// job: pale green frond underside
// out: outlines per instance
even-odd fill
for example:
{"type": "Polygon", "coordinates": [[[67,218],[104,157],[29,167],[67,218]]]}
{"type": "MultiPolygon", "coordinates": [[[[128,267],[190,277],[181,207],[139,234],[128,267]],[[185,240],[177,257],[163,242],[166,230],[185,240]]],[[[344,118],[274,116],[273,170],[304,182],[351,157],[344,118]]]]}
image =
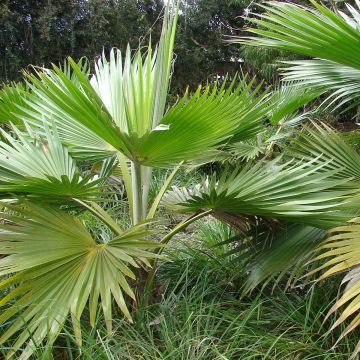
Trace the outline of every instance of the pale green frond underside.
{"type": "Polygon", "coordinates": [[[116,236],[107,243],[96,243],[79,220],[53,207],[38,206],[27,202],[21,206],[4,208],[1,217],[7,221],[1,225],[0,254],[7,255],[0,260],[0,289],[7,289],[0,301],[0,305],[4,307],[0,319],[1,324],[8,323],[7,329],[0,338],[2,344],[17,333],[18,337],[14,343],[9,355],[22,351],[21,359],[27,359],[39,344],[47,337],[47,346],[51,346],[61,330],[67,318],[71,316],[77,342],[81,347],[81,329],[80,320],[85,307],[88,303],[90,315],[90,323],[94,326],[99,301],[103,312],[108,333],[112,328],[113,309],[112,298],[127,318],[132,319],[123,297],[136,298],[126,278],[136,278],[130,267],[139,267],[144,259],[156,256],[149,250],[160,245],[148,240],[149,232],[144,226],[137,226],[116,236]],[[18,316],[13,320],[14,315],[18,316]]]}
{"type": "Polygon", "coordinates": [[[300,82],[303,86],[321,90],[331,91],[331,93],[322,104],[326,106],[336,108],[355,100],[357,101],[352,106],[356,105],[360,96],[360,69],[353,68],[330,61],[319,59],[311,60],[287,62],[290,66],[284,69],[283,68],[284,79],[289,81],[300,82]]]}
{"type": "Polygon", "coordinates": [[[251,161],[255,159],[260,155],[265,153],[266,149],[266,145],[252,142],[240,142],[233,144],[229,147],[229,151],[231,155],[231,157],[236,159],[241,159],[245,161],[251,161]]]}
{"type": "Polygon", "coordinates": [[[34,134],[22,132],[13,125],[14,137],[2,131],[3,138],[7,141],[0,141],[0,191],[3,197],[17,195],[22,195],[39,196],[44,199],[54,199],[58,198],[67,199],[75,198],[79,199],[88,200],[100,199],[103,187],[99,185],[101,179],[93,180],[88,176],[83,178],[69,152],[67,148],[61,144],[60,140],[55,127],[51,128],[45,126],[45,136],[40,138],[30,138],[34,134]]]}
{"type": "Polygon", "coordinates": [[[123,60],[120,50],[116,49],[111,49],[109,59],[103,54],[95,64],[95,71],[90,80],[91,84],[94,88],[106,107],[116,125],[127,134],[135,133],[140,137],[157,126],[164,113],[170,78],[170,72],[173,59],[173,48],[177,17],[169,16],[169,9],[166,7],[161,37],[159,43],[154,52],[150,43],[143,55],[140,49],[132,56],[129,44],[123,60]]]}
{"type": "Polygon", "coordinates": [[[295,219],[299,222],[326,228],[330,226],[335,226],[349,219],[348,215],[337,212],[345,208],[350,196],[356,192],[356,188],[348,183],[348,179],[332,179],[338,170],[328,171],[324,170],[324,164],[316,165],[316,159],[311,162],[293,162],[281,163],[278,159],[267,163],[263,161],[245,166],[242,170],[236,170],[229,174],[225,174],[218,180],[214,179],[208,180],[191,190],[174,188],[165,195],[164,204],[175,210],[184,211],[197,211],[201,209],[212,209],[216,212],[225,212],[249,215],[265,216],[288,220],[295,219]]]}

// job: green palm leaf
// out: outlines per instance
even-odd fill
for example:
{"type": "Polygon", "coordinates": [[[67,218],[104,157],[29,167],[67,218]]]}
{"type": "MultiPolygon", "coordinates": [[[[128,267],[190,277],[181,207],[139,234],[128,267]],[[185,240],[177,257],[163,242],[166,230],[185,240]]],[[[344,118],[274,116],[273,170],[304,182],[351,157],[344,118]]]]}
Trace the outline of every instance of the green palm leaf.
{"type": "Polygon", "coordinates": [[[319,59],[314,60],[288,62],[289,66],[283,72],[285,79],[290,81],[299,82],[304,86],[309,86],[313,88],[327,90],[332,92],[325,100],[322,104],[328,107],[332,106],[335,108],[347,103],[355,101],[357,102],[350,104],[353,106],[357,104],[360,93],[360,70],[325,60],[319,59]]]}
{"type": "Polygon", "coordinates": [[[15,127],[13,127],[16,138],[11,136],[2,130],[2,135],[7,141],[0,141],[0,191],[2,197],[17,195],[24,195],[39,196],[43,198],[55,200],[57,198],[73,198],[87,200],[101,199],[101,191],[104,187],[100,186],[102,179],[91,179],[91,176],[82,177],[74,161],[69,154],[67,148],[62,145],[55,128],[52,129],[46,128],[46,138],[31,139],[30,134],[24,133],[15,127]]]}
{"type": "Polygon", "coordinates": [[[51,346],[61,330],[66,319],[71,316],[77,342],[81,346],[81,328],[79,323],[86,304],[88,303],[90,315],[90,323],[94,326],[99,300],[103,311],[108,332],[112,330],[112,298],[128,319],[132,320],[123,296],[135,299],[134,294],[126,278],[135,279],[132,268],[137,268],[142,263],[148,264],[146,259],[156,256],[147,250],[160,245],[146,240],[150,232],[143,226],[138,226],[122,233],[116,233],[108,243],[98,243],[93,239],[79,220],[57,209],[26,203],[25,206],[9,207],[12,213],[16,212],[18,216],[3,210],[1,217],[7,221],[1,227],[0,254],[8,255],[0,260],[0,275],[3,279],[0,283],[0,289],[8,289],[0,301],[0,306],[6,306],[0,316],[0,322],[3,324],[9,321],[8,329],[1,335],[0,342],[3,343],[15,334],[19,334],[9,354],[16,353],[27,343],[19,359],[27,359],[39,344],[47,337],[47,346],[51,346]],[[12,321],[14,315],[18,316],[12,321]]]}
{"type": "Polygon", "coordinates": [[[292,139],[292,144],[288,148],[291,158],[296,157],[299,159],[305,159],[309,161],[315,158],[318,165],[323,164],[325,169],[332,171],[337,170],[336,177],[348,178],[352,178],[357,184],[360,180],[360,156],[357,152],[345,139],[342,134],[331,128],[325,124],[317,124],[313,122],[311,127],[307,127],[297,133],[298,136],[292,139]]]}
{"type": "Polygon", "coordinates": [[[73,72],[69,75],[69,67],[37,70],[36,74],[27,74],[27,84],[29,91],[25,92],[19,104],[11,97],[4,100],[4,104],[13,110],[7,112],[7,118],[2,120],[22,121],[35,127],[43,134],[45,125],[56,124],[61,141],[67,145],[76,156],[99,158],[109,157],[119,151],[129,159],[144,166],[162,166],[177,165],[180,161],[193,160],[201,155],[212,151],[226,140],[240,141],[253,136],[262,127],[264,118],[269,110],[270,100],[266,93],[260,92],[260,86],[252,90],[253,80],[248,85],[245,78],[236,87],[237,78],[225,89],[226,81],[221,85],[201,87],[191,96],[185,94],[164,116],[166,96],[169,81],[176,17],[167,22],[165,17],[164,27],[159,46],[153,54],[150,45],[144,58],[138,50],[132,61],[129,48],[126,53],[124,63],[118,50],[111,51],[109,61],[104,55],[97,61],[95,74],[89,78],[82,63],[76,63],[68,59],[73,72]]]}
{"type": "Polygon", "coordinates": [[[270,110],[269,119],[272,125],[278,125],[284,127],[297,125],[300,121],[309,118],[310,112],[304,112],[304,106],[316,98],[321,95],[321,91],[310,89],[301,83],[291,82],[284,82],[274,90],[272,98],[273,105],[270,110]],[[299,110],[303,113],[298,114],[299,110]]]}
{"type": "Polygon", "coordinates": [[[21,123],[18,117],[14,117],[12,113],[17,113],[20,115],[22,107],[26,107],[26,99],[29,92],[27,87],[20,83],[11,83],[10,85],[2,84],[2,88],[0,92],[0,122],[7,122],[11,120],[15,123],[21,123]]]}
{"type": "MultiPolygon", "coordinates": [[[[40,79],[30,75],[29,86],[32,92],[28,95],[27,108],[22,108],[20,113],[12,115],[17,119],[32,125],[43,127],[44,122],[48,124],[55,123],[62,141],[75,149],[90,155],[94,147],[95,154],[105,154],[109,156],[118,150],[132,160],[145,166],[165,166],[175,164],[183,160],[192,160],[201,154],[212,150],[226,139],[231,137],[238,141],[252,137],[262,126],[263,119],[269,110],[269,99],[265,93],[259,94],[259,87],[251,91],[252,82],[246,84],[245,78],[234,90],[235,80],[225,91],[225,83],[218,89],[217,85],[212,87],[208,86],[203,91],[200,87],[197,92],[189,98],[187,94],[172,108],[164,116],[156,127],[150,130],[144,126],[128,119],[124,120],[120,115],[113,119],[83,73],[79,71],[78,78],[81,78],[81,88],[74,84],[69,77],[55,66],[53,71],[47,70],[39,74],[40,79]],[[117,124],[122,125],[127,124],[125,129],[120,129],[117,124]]],[[[130,105],[125,100],[122,109],[127,109],[130,105]]],[[[134,117],[138,120],[140,115],[135,112],[134,117]]],[[[72,62],[75,71],[79,66],[72,62]]]]}
{"type": "Polygon", "coordinates": [[[244,296],[259,286],[263,288],[270,284],[272,289],[276,288],[282,280],[286,279],[285,289],[295,284],[301,274],[306,271],[306,265],[312,257],[316,249],[325,235],[325,231],[321,229],[301,224],[293,223],[281,223],[270,218],[248,217],[237,215],[230,217],[228,213],[224,215],[214,214],[221,220],[227,222],[239,230],[238,235],[230,238],[220,243],[219,245],[228,245],[230,249],[224,256],[231,256],[231,261],[239,265],[246,280],[242,287],[244,296]]]}
{"type": "Polygon", "coordinates": [[[282,224],[275,232],[270,242],[263,240],[256,246],[257,250],[246,268],[249,274],[243,289],[244,293],[251,291],[261,284],[263,288],[271,281],[275,280],[273,284],[273,289],[286,274],[288,276],[286,286],[289,286],[305,271],[304,266],[312,257],[316,248],[324,237],[324,230],[313,227],[299,224],[282,224]]]}
{"type": "Polygon", "coordinates": [[[157,126],[164,113],[169,85],[171,67],[173,59],[173,50],[177,18],[177,10],[174,16],[169,15],[169,8],[166,6],[162,31],[159,43],[154,52],[150,43],[144,56],[139,48],[133,58],[129,44],[126,51],[124,63],[119,49],[111,49],[109,61],[104,54],[95,62],[95,72],[91,78],[91,84],[105,105],[115,124],[127,134],[136,133],[139,138],[157,126]]]}
{"type": "Polygon", "coordinates": [[[80,66],[71,59],[69,61],[76,76],[69,77],[68,73],[53,65],[53,70],[45,69],[37,71],[37,75],[27,74],[28,85],[31,92],[28,96],[27,107],[19,114],[14,113],[13,116],[33,126],[43,129],[45,124],[49,125],[56,123],[61,140],[67,144],[75,147],[74,152],[86,155],[86,158],[94,157],[96,158],[110,156],[120,149],[127,155],[128,151],[122,140],[123,133],[116,127],[98,95],[89,83],[88,76],[84,74],[80,66]]]}
{"type": "Polygon", "coordinates": [[[200,87],[190,98],[186,95],[173,107],[166,113],[160,123],[164,130],[150,132],[140,139],[138,150],[139,161],[146,165],[157,166],[165,166],[185,160],[193,160],[212,152],[218,146],[227,141],[240,141],[253,137],[263,126],[264,117],[269,112],[269,98],[266,93],[259,93],[260,89],[251,90],[253,81],[246,85],[246,78],[234,89],[236,78],[227,90],[224,83],[219,90],[216,84],[212,87],[208,86],[202,92],[200,87]]]}
{"type": "Polygon", "coordinates": [[[262,154],[264,154],[266,150],[266,144],[261,143],[253,141],[253,142],[248,141],[248,142],[242,141],[244,142],[240,142],[232,144],[229,148],[230,157],[229,160],[233,160],[237,161],[241,159],[245,161],[252,161],[262,154]]]}
{"type": "Polygon", "coordinates": [[[359,98],[360,92],[359,82],[360,76],[360,62],[358,54],[360,43],[359,21],[360,15],[359,7],[360,3],[356,2],[357,9],[347,4],[351,16],[348,16],[341,12],[336,13],[312,0],[313,8],[282,2],[272,1],[263,6],[267,13],[249,19],[256,27],[252,27],[247,31],[260,36],[255,38],[251,36],[231,39],[234,42],[238,42],[253,46],[269,47],[318,58],[319,59],[289,62],[293,65],[285,70],[286,80],[301,81],[304,86],[308,85],[333,92],[327,103],[331,104],[340,100],[339,106],[343,103],[359,98]]]}
{"type": "Polygon", "coordinates": [[[360,60],[357,55],[357,48],[360,44],[360,32],[350,23],[324,6],[312,1],[313,8],[282,2],[269,1],[266,5],[262,6],[267,12],[258,18],[251,18],[251,22],[260,26],[257,28],[251,28],[247,31],[261,36],[259,37],[248,37],[244,38],[248,45],[271,47],[302,54],[308,56],[321,58],[352,67],[360,69],[360,60]]]}
{"type": "Polygon", "coordinates": [[[241,170],[236,170],[230,174],[224,173],[219,180],[213,179],[205,181],[192,190],[173,188],[167,194],[164,200],[164,204],[175,210],[184,211],[197,211],[201,209],[213,209],[215,213],[220,212],[273,217],[279,219],[295,219],[299,222],[326,228],[338,224],[340,218],[345,222],[349,217],[336,211],[346,207],[345,199],[349,200],[351,194],[356,193],[356,188],[348,183],[348,179],[332,179],[339,170],[323,171],[324,164],[316,165],[316,161],[303,163],[293,162],[281,163],[278,159],[269,162],[261,161],[254,165],[250,163],[241,170]]]}

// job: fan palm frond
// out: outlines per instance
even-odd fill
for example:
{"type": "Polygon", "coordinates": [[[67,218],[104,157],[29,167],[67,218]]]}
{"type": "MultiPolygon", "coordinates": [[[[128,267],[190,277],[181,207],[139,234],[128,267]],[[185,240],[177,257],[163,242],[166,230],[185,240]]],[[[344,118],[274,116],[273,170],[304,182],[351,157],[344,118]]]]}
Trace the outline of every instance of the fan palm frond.
{"type": "Polygon", "coordinates": [[[37,139],[31,137],[29,133],[22,132],[14,126],[13,129],[16,138],[8,134],[2,130],[1,133],[6,141],[0,141],[0,191],[2,197],[11,197],[15,195],[28,195],[40,197],[47,200],[59,198],[66,199],[73,199],[92,200],[101,199],[101,191],[104,187],[100,186],[102,179],[92,179],[92,175],[82,177],[74,161],[70,155],[67,148],[61,144],[55,127],[46,129],[46,137],[37,139]]]}
{"type": "Polygon", "coordinates": [[[354,106],[359,103],[360,89],[360,69],[353,68],[322,59],[316,59],[314,60],[310,60],[287,62],[290,66],[283,70],[284,79],[295,82],[300,82],[304,86],[331,91],[331,94],[327,97],[323,103],[324,106],[336,108],[346,104],[350,104],[354,106]]]}
{"type": "Polygon", "coordinates": [[[27,107],[26,100],[29,93],[27,86],[21,83],[11,83],[11,85],[3,84],[0,92],[0,122],[7,122],[11,121],[14,123],[22,123],[18,116],[14,118],[13,113],[21,114],[21,108],[27,107]]]}
{"type": "Polygon", "coordinates": [[[262,92],[260,86],[253,89],[254,79],[248,83],[245,77],[237,86],[237,76],[226,89],[228,82],[218,85],[201,87],[192,95],[186,94],[165,113],[165,106],[172,61],[172,51],[177,17],[166,14],[159,46],[153,52],[149,44],[144,57],[139,49],[132,59],[129,47],[126,52],[124,62],[119,50],[113,49],[108,60],[104,55],[97,60],[94,74],[89,77],[82,62],[76,63],[71,59],[62,69],[56,66],[51,69],[37,69],[36,74],[27,74],[27,83],[28,91],[21,91],[21,102],[17,104],[12,96],[3,96],[4,106],[11,109],[4,114],[2,120],[21,121],[38,128],[40,132],[44,133],[44,124],[55,124],[62,142],[66,144],[74,155],[89,158],[100,158],[109,157],[120,152],[133,162],[146,166],[163,166],[176,165],[181,161],[194,160],[201,154],[214,151],[215,148],[231,138],[233,142],[244,140],[255,135],[263,125],[263,121],[269,110],[270,98],[266,92],[262,92]]]}
{"type": "Polygon", "coordinates": [[[261,284],[263,288],[273,280],[272,287],[275,288],[278,284],[286,275],[287,279],[286,288],[297,280],[299,276],[306,271],[304,266],[312,257],[316,248],[324,238],[325,232],[321,229],[309,226],[293,223],[295,224],[285,224],[279,225],[279,228],[274,231],[271,241],[256,241],[259,243],[253,250],[254,254],[246,268],[249,273],[243,290],[245,294],[261,284]]]}
{"type": "Polygon", "coordinates": [[[330,171],[337,170],[336,176],[351,179],[357,183],[360,181],[360,156],[357,152],[346,140],[342,134],[331,128],[327,125],[323,123],[319,124],[312,122],[311,126],[306,127],[297,133],[297,137],[293,137],[291,146],[288,146],[292,158],[304,159],[309,161],[316,158],[316,163],[320,164],[324,164],[325,169],[330,171]]]}
{"type": "MultiPolygon", "coordinates": [[[[28,95],[27,107],[11,115],[17,119],[42,128],[44,123],[50,125],[55,122],[61,140],[70,146],[91,156],[91,148],[95,149],[94,155],[103,153],[109,156],[119,151],[133,161],[146,166],[164,166],[176,164],[183,160],[192,160],[200,154],[212,150],[226,139],[231,137],[238,141],[252,137],[262,127],[264,118],[268,111],[269,99],[266,93],[260,93],[260,88],[251,91],[253,80],[248,85],[245,78],[234,88],[236,79],[225,91],[225,82],[219,89],[217,85],[211,87],[199,88],[197,92],[190,97],[186,94],[179,102],[166,113],[155,128],[150,129],[145,125],[138,124],[134,119],[143,116],[134,110],[132,121],[127,115],[130,104],[123,98],[124,106],[116,107],[122,114],[113,110],[114,119],[108,111],[84,74],[79,71],[78,77],[81,81],[81,88],[74,84],[69,77],[58,68],[39,73],[40,78],[30,75],[29,86],[32,92],[28,95]],[[118,125],[125,126],[121,129],[118,125]]],[[[72,62],[75,71],[79,65],[72,62]]],[[[147,98],[144,93],[141,98],[147,98]]]]}
{"type": "Polygon", "coordinates": [[[340,12],[336,13],[312,0],[313,8],[300,5],[282,2],[271,1],[262,6],[267,12],[261,15],[254,15],[250,20],[255,26],[248,29],[249,32],[259,36],[234,37],[231,41],[249,45],[270,48],[274,48],[313,57],[318,59],[289,62],[292,66],[285,70],[285,80],[299,81],[305,86],[311,86],[320,90],[329,90],[334,93],[328,98],[328,105],[337,102],[337,106],[354,101],[358,103],[360,92],[359,80],[360,76],[360,62],[358,54],[358,49],[360,45],[360,32],[358,22],[360,15],[360,2],[356,0],[356,7],[347,4],[350,16],[340,12]]]}
{"type": "MultiPolygon", "coordinates": [[[[340,310],[340,315],[337,320],[332,326],[331,330],[338,326],[345,321],[351,319],[350,323],[346,327],[339,339],[340,340],[350,332],[360,326],[360,239],[360,218],[355,218],[346,225],[332,229],[328,237],[319,247],[321,253],[315,260],[322,260],[326,259],[325,263],[313,271],[312,273],[318,272],[324,270],[319,280],[341,273],[347,273],[343,280],[341,285],[346,284],[342,294],[329,311],[328,316],[340,310]]],[[[360,351],[360,340],[355,349],[354,355],[360,351]]]]}
{"type": "Polygon", "coordinates": [[[213,178],[198,185],[192,190],[174,187],[166,195],[163,202],[173,210],[184,211],[198,211],[202,209],[212,209],[216,212],[225,212],[249,215],[267,216],[279,219],[294,219],[307,224],[326,228],[333,224],[337,225],[340,217],[345,222],[349,217],[336,211],[346,208],[345,199],[349,200],[352,194],[356,193],[356,187],[348,183],[348,179],[334,179],[333,177],[340,170],[323,171],[324,164],[316,165],[316,159],[311,162],[294,162],[280,163],[280,158],[269,162],[259,161],[256,165],[248,164],[241,170],[237,169],[229,174],[225,173],[218,179],[213,178]]]}
{"type": "Polygon", "coordinates": [[[26,344],[19,359],[27,359],[41,342],[47,337],[47,346],[51,346],[61,330],[67,318],[71,316],[77,342],[81,347],[81,331],[80,320],[86,304],[89,303],[90,323],[94,326],[99,300],[103,311],[108,332],[112,330],[112,298],[127,318],[131,321],[131,316],[126,305],[125,295],[132,299],[136,299],[127,279],[135,279],[133,269],[148,263],[145,259],[156,257],[149,250],[160,245],[148,240],[149,232],[144,226],[140,225],[122,233],[115,233],[113,238],[107,243],[98,243],[93,239],[80,221],[74,217],[52,207],[35,205],[30,202],[14,207],[3,208],[1,217],[7,221],[1,225],[0,254],[7,255],[0,260],[0,289],[6,289],[0,303],[4,308],[0,316],[0,321],[3,325],[9,321],[7,330],[0,336],[0,342],[4,343],[8,338],[19,334],[8,356],[17,353],[26,344]]]}
{"type": "Polygon", "coordinates": [[[244,142],[239,142],[231,145],[229,148],[230,156],[236,160],[240,159],[246,161],[252,161],[262,154],[266,151],[266,144],[252,142],[248,141],[249,142],[242,141],[244,142]]]}
{"type": "Polygon", "coordinates": [[[265,115],[268,111],[269,99],[266,93],[259,93],[260,89],[251,90],[253,80],[248,85],[245,78],[234,90],[235,80],[225,91],[225,81],[219,89],[216,84],[212,87],[208,86],[202,91],[201,87],[190,98],[186,95],[173,107],[168,111],[160,122],[160,126],[164,126],[164,130],[150,132],[140,141],[138,152],[144,164],[155,166],[164,166],[184,160],[192,160],[216,149],[216,147],[228,141],[236,141],[245,140],[252,137],[262,128],[265,115]]]}
{"type": "Polygon", "coordinates": [[[308,104],[317,97],[321,95],[322,91],[309,88],[303,84],[289,81],[279,85],[273,92],[272,100],[275,104],[271,109],[269,116],[269,120],[272,125],[279,125],[283,127],[297,125],[302,120],[311,116],[309,111],[304,111],[304,106],[308,104]],[[298,111],[302,111],[301,115],[298,111]]]}

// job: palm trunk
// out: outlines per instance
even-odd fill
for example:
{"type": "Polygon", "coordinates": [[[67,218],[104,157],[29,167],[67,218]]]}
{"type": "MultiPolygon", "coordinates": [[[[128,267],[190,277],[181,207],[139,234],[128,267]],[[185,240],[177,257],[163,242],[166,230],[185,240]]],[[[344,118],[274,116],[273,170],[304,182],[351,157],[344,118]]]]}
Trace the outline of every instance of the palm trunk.
{"type": "Polygon", "coordinates": [[[132,173],[132,180],[133,202],[133,212],[132,210],[133,218],[133,225],[135,225],[142,221],[144,219],[143,210],[142,184],[141,169],[141,165],[138,164],[134,162],[131,163],[132,173]]]}
{"type": "MultiPolygon", "coordinates": [[[[138,164],[132,161],[131,166],[132,189],[133,199],[133,206],[132,211],[133,217],[132,221],[134,226],[145,219],[148,199],[147,199],[150,182],[149,175],[147,169],[138,164]]],[[[148,270],[142,267],[140,267],[136,270],[137,274],[137,306],[138,310],[142,308],[147,302],[146,289],[145,291],[148,277],[148,270]]]]}
{"type": "Polygon", "coordinates": [[[141,168],[142,176],[142,210],[144,218],[146,217],[148,210],[148,200],[152,174],[152,168],[148,167],[143,167],[141,168]]]}

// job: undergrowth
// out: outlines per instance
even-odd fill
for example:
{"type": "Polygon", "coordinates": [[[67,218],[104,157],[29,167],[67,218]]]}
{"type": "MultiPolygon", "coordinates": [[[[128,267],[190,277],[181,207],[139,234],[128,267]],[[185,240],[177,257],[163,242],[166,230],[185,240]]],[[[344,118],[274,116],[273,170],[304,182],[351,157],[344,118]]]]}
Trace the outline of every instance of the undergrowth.
{"type": "Polygon", "coordinates": [[[246,297],[239,296],[243,276],[230,257],[220,256],[228,251],[226,245],[216,246],[217,242],[229,235],[229,228],[214,220],[206,220],[197,225],[193,233],[185,234],[173,244],[167,254],[167,260],[162,262],[158,271],[153,303],[136,311],[135,324],[130,324],[122,319],[121,315],[115,313],[115,327],[112,335],[107,337],[105,328],[101,327],[102,319],[98,319],[97,330],[93,330],[84,318],[83,325],[84,330],[82,352],[77,349],[70,327],[67,327],[51,351],[39,348],[32,359],[125,360],[166,360],[227,360],[274,359],[278,360],[317,359],[321,360],[348,359],[359,335],[355,333],[335,346],[336,338],[340,331],[329,334],[325,333],[331,326],[331,318],[324,325],[323,321],[333,298],[336,287],[330,281],[302,288],[291,289],[286,293],[279,287],[272,292],[266,288],[246,297]]]}

